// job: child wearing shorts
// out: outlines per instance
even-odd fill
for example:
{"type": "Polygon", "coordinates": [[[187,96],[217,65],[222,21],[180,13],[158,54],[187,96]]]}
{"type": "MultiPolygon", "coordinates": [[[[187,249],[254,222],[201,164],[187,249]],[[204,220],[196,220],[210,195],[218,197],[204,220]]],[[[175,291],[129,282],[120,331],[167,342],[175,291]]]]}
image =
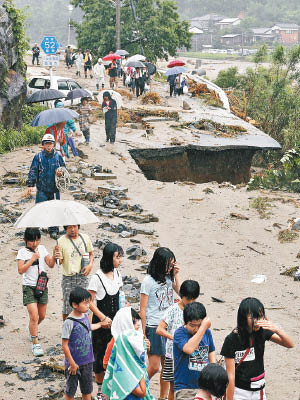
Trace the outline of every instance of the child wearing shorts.
{"type": "Polygon", "coordinates": [[[91,325],[89,320],[88,313],[91,300],[91,295],[85,288],[77,287],[71,291],[69,302],[73,310],[64,322],[62,332],[62,348],[65,355],[65,371],[66,381],[65,400],[73,400],[79,383],[83,400],[91,400],[91,396],[93,389],[93,367],[94,357],[91,336],[91,330],[95,330],[101,328],[101,322],[91,325]]]}
{"type": "Polygon", "coordinates": [[[162,379],[167,382],[170,382],[170,387],[168,399],[173,400],[174,398],[174,376],[173,353],[173,336],[175,331],[184,324],[183,315],[184,306],[197,300],[200,293],[200,287],[198,282],[193,280],[186,280],[181,284],[179,294],[181,299],[180,302],[174,304],[168,308],[156,331],[157,334],[166,338],[166,349],[164,367],[162,374],[162,379]]]}
{"type": "MultiPolygon", "coordinates": [[[[165,338],[155,333],[157,328],[166,311],[174,303],[174,291],[179,294],[180,283],[179,276],[179,268],[176,262],[174,253],[169,249],[164,247],[160,247],[155,251],[148,268],[147,274],[142,282],[140,294],[140,313],[144,335],[150,340],[150,349],[148,353],[148,358],[149,364],[147,369],[149,380],[159,371],[160,365],[164,366],[165,346],[165,338]]],[[[160,398],[166,398],[168,394],[169,384],[160,378],[160,398]]]]}
{"type": "Polygon", "coordinates": [[[26,306],[29,316],[29,339],[32,343],[32,351],[34,356],[43,356],[43,351],[41,346],[38,342],[38,326],[45,318],[48,299],[48,289],[47,286],[41,297],[37,298],[35,296],[35,288],[37,284],[39,273],[45,270],[46,265],[52,268],[54,267],[56,258],[59,258],[59,250],[57,246],[54,247],[53,254],[51,258],[46,248],[40,244],[41,234],[39,228],[26,228],[24,238],[26,245],[19,250],[16,259],[17,259],[18,273],[22,275],[23,293],[23,305],[26,306]]]}
{"type": "Polygon", "coordinates": [[[198,302],[193,302],[185,306],[183,314],[184,325],[177,329],[174,334],[173,341],[174,369],[174,388],[176,400],[183,400],[192,399],[196,396],[198,387],[198,380],[200,372],[208,363],[216,363],[216,353],[211,331],[210,330],[211,323],[206,313],[204,305],[198,302]]]}

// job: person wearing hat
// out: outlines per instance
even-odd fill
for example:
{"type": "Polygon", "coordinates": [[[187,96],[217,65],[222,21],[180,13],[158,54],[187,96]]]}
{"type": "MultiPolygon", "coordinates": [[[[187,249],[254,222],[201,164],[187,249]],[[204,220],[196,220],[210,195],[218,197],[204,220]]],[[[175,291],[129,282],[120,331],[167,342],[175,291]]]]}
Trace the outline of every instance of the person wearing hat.
{"type": "MultiPolygon", "coordinates": [[[[55,176],[62,176],[62,172],[56,170],[60,167],[66,167],[62,157],[54,148],[55,140],[52,134],[49,133],[44,135],[42,140],[43,150],[34,156],[28,175],[27,184],[28,188],[27,191],[27,195],[32,195],[34,186],[36,186],[36,197],[35,202],[38,203],[55,199],[60,200],[60,193],[56,185],[55,176]]],[[[58,235],[58,227],[49,227],[50,238],[57,239],[58,235]]]]}
{"type": "Polygon", "coordinates": [[[105,68],[104,66],[101,58],[99,58],[97,64],[93,67],[95,78],[96,76],[96,87],[98,91],[100,87],[101,84],[102,89],[104,88],[105,78],[105,68]]]}

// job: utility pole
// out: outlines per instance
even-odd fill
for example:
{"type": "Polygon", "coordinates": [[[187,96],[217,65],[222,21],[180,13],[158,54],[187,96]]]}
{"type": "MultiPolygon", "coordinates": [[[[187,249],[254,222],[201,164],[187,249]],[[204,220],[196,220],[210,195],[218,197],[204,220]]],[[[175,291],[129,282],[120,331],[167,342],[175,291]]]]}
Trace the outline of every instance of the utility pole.
{"type": "Polygon", "coordinates": [[[121,8],[120,4],[120,0],[116,0],[116,35],[116,50],[121,49],[120,31],[120,8],[121,8]]]}

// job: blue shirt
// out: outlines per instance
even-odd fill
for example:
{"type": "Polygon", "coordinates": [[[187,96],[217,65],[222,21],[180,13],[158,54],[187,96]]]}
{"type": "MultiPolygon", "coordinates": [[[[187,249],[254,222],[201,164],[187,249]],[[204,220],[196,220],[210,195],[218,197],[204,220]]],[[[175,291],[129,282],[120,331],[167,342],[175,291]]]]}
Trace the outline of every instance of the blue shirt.
{"type": "Polygon", "coordinates": [[[209,363],[208,354],[216,350],[215,348],[211,332],[209,329],[206,330],[198,347],[191,356],[183,351],[183,348],[192,336],[184,326],[182,326],[175,331],[173,341],[174,369],[174,388],[175,392],[182,389],[198,389],[198,379],[200,371],[209,363]]]}

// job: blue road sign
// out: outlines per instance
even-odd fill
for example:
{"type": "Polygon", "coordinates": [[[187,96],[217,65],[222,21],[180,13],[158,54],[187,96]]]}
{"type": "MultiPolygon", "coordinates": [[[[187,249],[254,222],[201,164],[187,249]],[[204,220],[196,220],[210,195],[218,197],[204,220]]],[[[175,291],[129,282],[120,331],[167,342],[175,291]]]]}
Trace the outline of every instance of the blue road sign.
{"type": "Polygon", "coordinates": [[[55,36],[44,36],[44,37],[41,43],[41,47],[45,54],[56,54],[56,53],[58,49],[59,45],[57,41],[55,36]]]}

